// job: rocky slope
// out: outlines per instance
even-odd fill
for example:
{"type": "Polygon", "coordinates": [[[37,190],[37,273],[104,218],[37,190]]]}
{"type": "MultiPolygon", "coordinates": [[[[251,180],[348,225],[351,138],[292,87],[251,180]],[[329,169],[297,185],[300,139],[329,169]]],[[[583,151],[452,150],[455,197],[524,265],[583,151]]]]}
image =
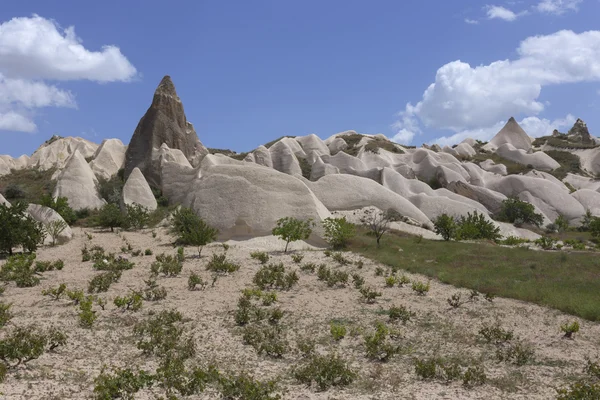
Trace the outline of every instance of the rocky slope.
{"type": "MultiPolygon", "coordinates": [[[[341,132],[323,140],[317,136],[283,137],[247,153],[238,154],[221,150],[208,154],[185,115],[182,103],[170,78],[165,76],[156,90],[150,107],[139,123],[128,146],[115,139],[105,140],[100,146],[80,138],[53,138],[41,146],[30,158],[25,156],[16,159],[0,155],[0,176],[24,168],[57,169],[55,196],[66,196],[75,208],[99,208],[105,203],[98,195],[98,181],[108,179],[124,167],[124,180],[136,169],[135,179],[130,182],[122,203],[131,204],[137,198],[154,208],[150,187],[161,190],[171,203],[190,207],[220,230],[222,237],[257,236],[268,234],[278,218],[289,216],[319,220],[328,217],[332,211],[347,211],[373,206],[382,210],[393,209],[405,216],[410,225],[431,229],[433,219],[444,213],[458,216],[477,211],[491,219],[507,196],[514,196],[533,204],[548,224],[562,214],[576,227],[587,209],[597,216],[600,212],[600,182],[594,178],[600,173],[600,148],[583,121],[578,120],[568,134],[557,133],[533,140],[512,117],[488,144],[468,139],[453,147],[432,145],[415,148],[392,143],[384,135],[365,135],[352,131],[341,132]]],[[[536,237],[533,233],[498,223],[504,236],[536,237]]]]}

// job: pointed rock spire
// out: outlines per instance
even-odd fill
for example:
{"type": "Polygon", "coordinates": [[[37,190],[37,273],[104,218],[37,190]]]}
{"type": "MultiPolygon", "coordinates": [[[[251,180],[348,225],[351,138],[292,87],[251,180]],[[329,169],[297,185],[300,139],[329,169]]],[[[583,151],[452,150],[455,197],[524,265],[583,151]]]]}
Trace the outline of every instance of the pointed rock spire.
{"type": "Polygon", "coordinates": [[[127,149],[125,157],[125,179],[129,176],[135,167],[139,168],[150,185],[156,187],[161,187],[160,163],[156,162],[158,149],[165,143],[170,149],[177,149],[181,151],[192,165],[196,166],[208,152],[199,140],[192,124],[187,121],[182,103],[176,92],[175,86],[169,76],[165,76],[156,89],[151,106],[140,120],[127,149]]]}
{"type": "Polygon", "coordinates": [[[490,141],[484,148],[486,149],[490,148],[494,149],[504,144],[508,143],[519,149],[527,150],[531,149],[531,140],[527,134],[517,122],[514,117],[510,117],[505,125],[490,141]]]}

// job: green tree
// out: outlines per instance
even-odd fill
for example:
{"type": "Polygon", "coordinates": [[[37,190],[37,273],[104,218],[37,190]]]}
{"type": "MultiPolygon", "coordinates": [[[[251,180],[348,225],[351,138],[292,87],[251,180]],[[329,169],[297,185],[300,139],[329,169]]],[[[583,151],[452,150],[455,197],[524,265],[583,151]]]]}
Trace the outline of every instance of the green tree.
{"type": "Polygon", "coordinates": [[[195,213],[192,209],[188,208],[182,207],[173,214],[171,232],[178,237],[176,242],[177,244],[197,246],[199,257],[201,257],[201,253],[203,246],[215,240],[218,233],[216,229],[210,226],[195,213]]]}
{"type": "Polygon", "coordinates": [[[77,216],[73,209],[69,205],[67,197],[58,197],[55,199],[49,194],[44,194],[40,200],[40,205],[48,207],[56,211],[65,221],[69,225],[70,225],[77,221],[77,216]]]}
{"type": "Polygon", "coordinates": [[[57,240],[59,236],[67,227],[67,225],[65,221],[59,219],[52,221],[45,224],[44,227],[47,234],[51,237],[52,241],[52,246],[55,246],[57,240]]]}
{"type": "Polygon", "coordinates": [[[455,236],[457,228],[456,222],[454,218],[446,214],[439,215],[434,221],[435,232],[443,237],[444,240],[448,241],[455,236]]]}
{"type": "Polygon", "coordinates": [[[390,224],[392,222],[399,221],[403,219],[402,215],[401,215],[396,211],[392,209],[385,212],[374,212],[367,215],[360,220],[370,231],[376,238],[377,243],[377,247],[380,247],[380,240],[385,233],[389,230],[390,224]]]}
{"type": "Polygon", "coordinates": [[[355,236],[355,225],[348,221],[345,216],[341,218],[326,218],[322,223],[324,230],[325,230],[324,235],[325,240],[335,249],[345,248],[351,238],[355,236]]]}
{"type": "Polygon", "coordinates": [[[560,215],[555,219],[554,224],[555,224],[558,231],[558,232],[562,232],[568,229],[569,225],[569,223],[566,217],[562,215],[560,215]]]}
{"type": "Polygon", "coordinates": [[[284,251],[286,253],[290,242],[301,240],[306,240],[312,232],[312,228],[313,224],[312,219],[305,220],[301,220],[291,217],[284,217],[277,220],[276,227],[272,229],[272,234],[287,242],[284,251]]]}
{"type": "Polygon", "coordinates": [[[98,225],[105,228],[110,228],[111,232],[114,232],[114,228],[123,226],[124,222],[124,218],[118,205],[111,203],[106,203],[101,209],[98,215],[98,225]]]}
{"type": "Polygon", "coordinates": [[[139,204],[136,203],[132,204],[125,204],[126,212],[124,223],[128,229],[139,230],[143,228],[148,224],[149,218],[149,213],[147,208],[139,204]]]}
{"type": "Polygon", "coordinates": [[[457,240],[478,240],[482,239],[497,240],[501,238],[500,228],[491,221],[486,218],[483,213],[479,213],[476,211],[472,214],[469,212],[466,217],[462,215],[456,223],[456,227],[455,236],[457,240]]]}
{"type": "Polygon", "coordinates": [[[36,250],[38,245],[44,242],[45,232],[42,223],[35,221],[27,212],[27,204],[18,200],[13,206],[0,204],[0,252],[6,252],[12,255],[13,247],[22,246],[25,251],[32,252],[36,250]]]}
{"type": "Polygon", "coordinates": [[[501,210],[497,216],[498,220],[515,224],[515,225],[530,224],[540,227],[543,222],[543,216],[535,212],[535,208],[533,204],[519,199],[515,197],[510,197],[507,199],[503,200],[501,210]]]}

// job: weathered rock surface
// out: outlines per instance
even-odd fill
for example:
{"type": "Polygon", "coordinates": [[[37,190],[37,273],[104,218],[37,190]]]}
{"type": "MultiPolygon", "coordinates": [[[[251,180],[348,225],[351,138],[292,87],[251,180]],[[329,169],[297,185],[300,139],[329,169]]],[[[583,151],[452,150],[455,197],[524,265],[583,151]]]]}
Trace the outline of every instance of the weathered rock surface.
{"type": "Polygon", "coordinates": [[[586,124],[583,120],[577,119],[574,125],[567,134],[568,139],[572,142],[576,142],[584,144],[595,144],[595,142],[590,134],[586,124]]]}
{"type": "Polygon", "coordinates": [[[576,199],[582,205],[585,210],[589,210],[594,216],[600,216],[600,193],[596,191],[588,189],[581,189],[572,193],[572,197],[576,199]]]}
{"type": "Polygon", "coordinates": [[[59,138],[55,136],[37,149],[33,154],[29,160],[28,167],[44,171],[52,168],[63,169],[71,156],[77,150],[83,156],[84,160],[93,156],[97,149],[98,145],[82,138],[76,137],[59,138]]]}
{"type": "Polygon", "coordinates": [[[157,206],[157,202],[150,187],[139,168],[135,168],[133,170],[127,179],[122,192],[122,201],[124,205],[129,205],[138,204],[146,208],[150,211],[156,210],[157,206]]]}
{"type": "Polygon", "coordinates": [[[301,150],[297,142],[293,142],[299,147],[295,149],[282,139],[269,148],[273,167],[276,170],[291,175],[302,175],[302,171],[294,150],[301,150]]]}
{"type": "Polygon", "coordinates": [[[161,187],[160,178],[161,174],[153,160],[157,158],[155,154],[164,143],[168,148],[180,150],[189,162],[193,165],[198,165],[208,151],[200,141],[191,123],[187,122],[182,102],[176,92],[175,87],[169,76],[165,76],[160,83],[154,94],[152,104],[140,120],[127,149],[125,159],[125,177],[127,178],[134,168],[139,168],[142,172],[151,186],[161,187]]]}
{"type": "MultiPolygon", "coordinates": [[[[41,205],[33,204],[29,204],[27,210],[27,211],[36,221],[40,222],[45,226],[50,223],[56,221],[62,221],[66,226],[64,230],[58,235],[56,244],[61,244],[65,243],[69,241],[73,238],[73,234],[72,230],[66,223],[62,217],[54,210],[50,208],[41,205]]],[[[52,239],[48,234],[44,240],[44,244],[48,245],[52,244],[52,239]]]]}
{"type": "Polygon", "coordinates": [[[493,162],[490,158],[479,163],[480,167],[484,170],[501,175],[507,175],[507,167],[503,164],[497,164],[493,162]]]}
{"type": "Polygon", "coordinates": [[[527,151],[532,147],[530,138],[513,117],[511,117],[502,129],[491,139],[489,143],[483,146],[484,150],[492,151],[505,144],[511,144],[514,148],[527,151]]]}
{"type": "Polygon", "coordinates": [[[97,185],[98,181],[90,167],[81,153],[77,149],[68,160],[63,170],[58,174],[56,186],[53,195],[54,198],[61,197],[67,197],[69,204],[74,210],[86,209],[96,209],[102,207],[105,203],[98,193],[97,185]]]}
{"type": "MultiPolygon", "coordinates": [[[[219,238],[248,237],[269,235],[278,218],[293,217],[303,219],[311,218],[318,222],[330,215],[328,211],[301,180],[278,171],[247,163],[243,165],[215,165],[194,169],[167,162],[163,171],[164,184],[163,191],[168,198],[187,207],[191,207],[210,225],[219,229],[219,238]]],[[[317,240],[319,233],[317,229],[312,240],[317,240]]]]}
{"type": "Polygon", "coordinates": [[[125,154],[127,147],[118,139],[107,139],[102,142],[93,157],[93,159],[90,163],[90,167],[98,179],[109,179],[117,173],[124,166],[125,158],[125,154]]]}
{"type": "Polygon", "coordinates": [[[502,205],[502,201],[506,199],[507,197],[501,193],[479,186],[475,186],[464,182],[456,181],[449,184],[446,188],[451,191],[460,195],[476,201],[482,205],[493,214],[498,213],[501,209],[502,205]]]}
{"type": "Polygon", "coordinates": [[[506,143],[496,148],[496,153],[502,157],[522,165],[531,165],[533,168],[544,171],[550,171],[560,167],[560,164],[550,156],[543,152],[528,153],[523,150],[515,148],[512,144],[506,143]]]}

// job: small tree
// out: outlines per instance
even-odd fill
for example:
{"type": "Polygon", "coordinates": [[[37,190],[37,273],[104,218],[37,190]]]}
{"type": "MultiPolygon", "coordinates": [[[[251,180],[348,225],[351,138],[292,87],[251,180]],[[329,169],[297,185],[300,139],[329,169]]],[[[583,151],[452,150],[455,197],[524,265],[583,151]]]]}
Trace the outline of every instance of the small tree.
{"type": "Polygon", "coordinates": [[[515,224],[515,225],[526,224],[531,224],[540,227],[543,222],[543,216],[535,212],[535,208],[533,204],[519,199],[515,197],[510,197],[510,198],[503,200],[501,210],[497,216],[499,220],[515,224]]]}
{"type": "Polygon", "coordinates": [[[322,223],[325,231],[324,236],[325,240],[335,249],[340,249],[346,247],[350,239],[355,236],[355,225],[351,223],[344,217],[340,218],[326,218],[322,223]]]}
{"type": "Polygon", "coordinates": [[[272,234],[287,242],[284,251],[286,253],[290,242],[301,240],[306,240],[312,232],[312,228],[313,224],[312,219],[305,220],[301,220],[291,217],[284,217],[277,220],[277,226],[272,230],[272,234]]]}
{"type": "Polygon", "coordinates": [[[52,241],[52,246],[55,246],[57,240],[59,236],[67,227],[67,225],[65,221],[59,219],[59,220],[50,221],[49,223],[45,224],[45,230],[47,234],[51,237],[52,241]]]}
{"type": "Polygon", "coordinates": [[[6,252],[12,255],[12,248],[19,246],[23,246],[24,250],[31,252],[36,250],[38,245],[42,243],[45,237],[45,233],[42,224],[34,220],[27,212],[27,204],[19,201],[11,206],[0,204],[0,252],[6,252]]]}
{"type": "Polygon", "coordinates": [[[171,232],[179,237],[176,242],[178,244],[197,246],[199,257],[201,257],[201,253],[203,246],[215,240],[218,233],[218,231],[210,226],[197,215],[195,213],[192,209],[188,208],[182,207],[173,214],[173,216],[171,232]]]}
{"type": "Polygon", "coordinates": [[[136,203],[132,204],[125,204],[126,212],[125,220],[124,222],[127,228],[128,229],[139,230],[145,227],[148,223],[149,219],[149,215],[148,208],[136,203]]]}
{"type": "Polygon", "coordinates": [[[373,234],[376,237],[377,247],[380,247],[380,240],[384,234],[388,231],[390,227],[390,223],[401,220],[402,216],[394,210],[391,209],[385,212],[380,212],[372,213],[362,218],[361,221],[373,234]]]}
{"type": "Polygon", "coordinates": [[[457,227],[456,222],[454,218],[446,214],[442,214],[437,217],[434,221],[435,231],[438,234],[442,236],[445,241],[449,241],[453,237],[455,236],[456,231],[457,227]]]}
{"type": "Polygon", "coordinates": [[[77,216],[73,209],[69,205],[67,197],[57,197],[55,200],[50,194],[44,194],[40,200],[40,205],[48,207],[54,210],[64,219],[67,224],[71,225],[77,220],[77,216]]]}
{"type": "Polygon", "coordinates": [[[124,219],[120,209],[118,205],[110,203],[103,205],[100,211],[98,217],[98,222],[99,226],[106,228],[110,228],[111,232],[114,232],[114,227],[120,227],[124,224],[124,219]]]}
{"type": "Polygon", "coordinates": [[[562,232],[568,229],[569,225],[569,223],[566,217],[562,215],[560,215],[555,219],[554,224],[556,227],[558,232],[562,232]]]}
{"type": "Polygon", "coordinates": [[[592,217],[590,222],[589,225],[589,232],[590,230],[592,236],[597,238],[600,237],[600,218],[596,217],[592,217]]]}

